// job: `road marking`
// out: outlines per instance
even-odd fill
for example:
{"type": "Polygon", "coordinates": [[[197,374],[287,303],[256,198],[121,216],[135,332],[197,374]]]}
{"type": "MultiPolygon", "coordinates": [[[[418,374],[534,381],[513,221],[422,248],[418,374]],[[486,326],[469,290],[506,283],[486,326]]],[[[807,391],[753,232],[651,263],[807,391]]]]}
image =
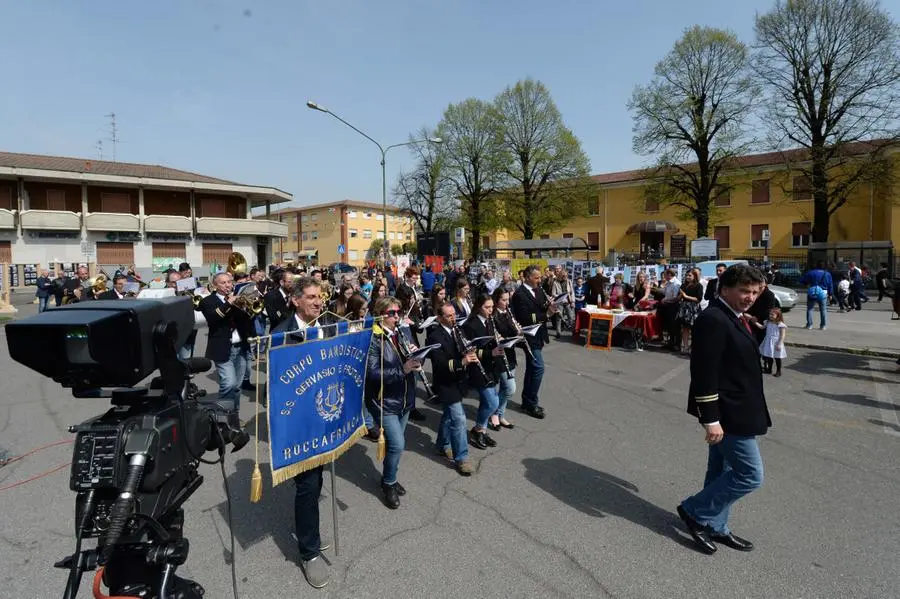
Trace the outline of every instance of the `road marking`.
{"type": "MultiPolygon", "coordinates": [[[[897,404],[893,399],[892,394],[887,385],[879,382],[874,382],[876,399],[879,403],[879,410],[883,424],[880,425],[881,429],[888,434],[896,436],[900,436],[900,417],[898,414],[897,404]],[[892,407],[881,407],[884,405],[892,407]]],[[[875,376],[876,372],[880,373],[883,372],[874,367],[873,361],[869,359],[868,364],[869,375],[875,380],[875,376]]]]}
{"type": "Polygon", "coordinates": [[[688,368],[690,364],[688,360],[686,360],[668,372],[665,373],[650,383],[644,386],[652,389],[653,388],[662,387],[664,384],[680,375],[688,368]]]}

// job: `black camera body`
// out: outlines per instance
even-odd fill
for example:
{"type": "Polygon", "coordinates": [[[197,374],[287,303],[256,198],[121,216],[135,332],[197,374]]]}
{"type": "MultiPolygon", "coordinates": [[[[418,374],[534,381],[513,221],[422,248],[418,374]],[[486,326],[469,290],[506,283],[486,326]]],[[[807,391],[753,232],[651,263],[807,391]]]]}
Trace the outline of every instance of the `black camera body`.
{"type": "Polygon", "coordinates": [[[201,585],[175,576],[174,572],[187,558],[189,543],[182,535],[184,503],[204,481],[198,470],[204,452],[217,449],[221,461],[229,443],[235,452],[250,440],[241,429],[237,414],[218,405],[198,401],[198,392],[190,380],[192,372],[209,370],[211,363],[206,359],[178,360],[177,353],[194,327],[193,305],[187,296],[150,300],[89,301],[65,306],[5,325],[10,354],[15,360],[73,390],[74,397],[107,397],[113,405],[107,412],[70,428],[76,434],[70,477],[70,489],[76,492],[76,552],[55,565],[70,571],[64,598],[75,598],[83,572],[103,566],[103,577],[113,596],[167,597],[171,594],[188,599],[204,595],[201,585]],[[80,551],[83,538],[98,538],[97,548],[80,551]],[[161,374],[145,386],[134,387],[158,368],[161,374]]]}

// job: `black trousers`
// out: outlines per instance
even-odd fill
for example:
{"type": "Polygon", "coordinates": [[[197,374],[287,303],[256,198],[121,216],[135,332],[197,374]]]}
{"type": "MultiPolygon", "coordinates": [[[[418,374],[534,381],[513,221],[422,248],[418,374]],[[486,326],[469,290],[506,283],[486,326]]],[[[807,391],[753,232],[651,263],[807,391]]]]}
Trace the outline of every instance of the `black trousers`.
{"type": "Polygon", "coordinates": [[[323,468],[321,466],[294,476],[295,488],[295,497],[294,504],[296,532],[301,560],[310,560],[320,555],[321,544],[319,514],[319,500],[323,482],[323,468]]]}

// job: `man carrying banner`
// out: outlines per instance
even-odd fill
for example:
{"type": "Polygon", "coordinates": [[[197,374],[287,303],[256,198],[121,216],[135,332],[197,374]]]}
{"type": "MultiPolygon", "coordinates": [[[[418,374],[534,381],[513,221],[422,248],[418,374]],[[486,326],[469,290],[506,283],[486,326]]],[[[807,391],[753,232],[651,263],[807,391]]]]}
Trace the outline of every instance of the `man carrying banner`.
{"type": "MultiPolygon", "coordinates": [[[[321,556],[321,546],[319,514],[319,502],[323,481],[323,467],[320,466],[294,476],[295,488],[295,498],[294,502],[296,534],[300,553],[300,566],[309,584],[315,588],[321,588],[328,584],[330,577],[328,566],[321,556]]],[[[302,277],[296,282],[290,299],[295,313],[283,321],[273,332],[291,333],[285,337],[285,343],[301,343],[306,341],[306,330],[311,327],[316,327],[326,324],[318,321],[322,311],[321,281],[310,277],[302,277]]],[[[333,327],[317,328],[320,338],[334,333],[333,327]]]]}
{"type": "Polygon", "coordinates": [[[457,471],[464,476],[469,476],[474,472],[474,468],[468,460],[468,446],[466,417],[462,402],[466,390],[467,365],[477,363],[478,359],[474,352],[463,354],[457,342],[453,331],[456,324],[456,311],[452,304],[444,303],[438,310],[438,326],[432,327],[428,335],[427,345],[440,345],[430,352],[434,376],[434,389],[444,407],[442,418],[438,428],[438,435],[436,443],[438,452],[455,461],[457,471]]]}
{"type": "Polygon", "coordinates": [[[405,446],[405,430],[416,393],[415,370],[421,366],[421,362],[406,359],[406,352],[399,337],[398,324],[402,317],[400,301],[395,298],[385,297],[376,301],[374,317],[382,317],[381,325],[375,324],[367,356],[365,397],[367,407],[373,417],[376,428],[383,428],[387,446],[383,466],[383,474],[381,484],[387,507],[397,509],[400,503],[399,497],[406,494],[404,487],[396,480],[400,459],[405,446]]]}

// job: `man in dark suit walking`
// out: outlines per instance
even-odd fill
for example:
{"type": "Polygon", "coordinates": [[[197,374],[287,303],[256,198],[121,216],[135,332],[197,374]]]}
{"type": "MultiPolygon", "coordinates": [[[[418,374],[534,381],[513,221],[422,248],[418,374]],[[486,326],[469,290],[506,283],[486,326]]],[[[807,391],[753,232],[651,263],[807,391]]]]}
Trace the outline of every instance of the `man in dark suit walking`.
{"type": "MultiPolygon", "coordinates": [[[[329,566],[321,556],[321,543],[319,513],[319,502],[323,481],[323,467],[320,466],[294,476],[295,490],[294,508],[295,514],[295,525],[300,555],[300,566],[309,584],[315,588],[322,588],[330,582],[329,566]]],[[[311,277],[302,277],[295,283],[291,296],[291,301],[294,311],[274,329],[272,333],[287,333],[285,343],[302,343],[307,341],[308,329],[329,324],[320,321],[323,305],[321,294],[321,281],[311,277]]],[[[334,327],[315,328],[319,338],[334,336],[334,327]]]]}
{"type": "Polygon", "coordinates": [[[538,266],[530,265],[524,269],[524,283],[518,287],[512,298],[512,310],[516,319],[523,328],[536,324],[541,325],[536,334],[524,336],[531,350],[526,357],[526,366],[522,394],[522,407],[527,414],[535,418],[541,419],[545,417],[544,409],[539,406],[539,393],[544,371],[544,363],[542,355],[542,348],[549,340],[546,322],[556,311],[541,287],[541,272],[538,266]]]}
{"type": "Polygon", "coordinates": [[[704,299],[709,302],[713,301],[717,296],[720,278],[727,268],[727,266],[723,263],[717,264],[715,269],[716,273],[716,278],[710,279],[707,283],[704,295],[704,299]]]}
{"type": "Polygon", "coordinates": [[[737,264],[728,268],[720,278],[718,298],[695,320],[690,367],[691,379],[687,412],[695,416],[704,428],[706,441],[709,445],[709,456],[703,489],[680,504],[677,510],[698,547],[703,553],[712,554],[717,550],[716,542],[741,551],[752,551],[752,543],[733,534],[728,525],[730,508],[740,498],[759,488],[763,481],[763,466],[756,437],[765,434],[772,424],[763,391],[763,381],[758,346],[746,313],[756,300],[765,282],[764,274],[747,264],[737,264]]]}
{"type": "Polygon", "coordinates": [[[277,287],[273,286],[264,296],[264,303],[265,311],[270,323],[270,330],[274,331],[281,323],[292,315],[292,305],[290,299],[293,287],[293,279],[294,275],[288,270],[279,271],[277,287]]]}

